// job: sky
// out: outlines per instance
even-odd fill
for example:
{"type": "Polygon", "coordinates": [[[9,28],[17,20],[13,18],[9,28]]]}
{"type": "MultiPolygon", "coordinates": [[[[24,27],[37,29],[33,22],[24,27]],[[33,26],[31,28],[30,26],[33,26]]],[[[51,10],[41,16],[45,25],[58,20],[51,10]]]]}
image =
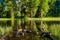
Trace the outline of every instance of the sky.
{"type": "Polygon", "coordinates": [[[4,2],[2,1],[4,0],[0,0],[0,3],[4,2]]]}

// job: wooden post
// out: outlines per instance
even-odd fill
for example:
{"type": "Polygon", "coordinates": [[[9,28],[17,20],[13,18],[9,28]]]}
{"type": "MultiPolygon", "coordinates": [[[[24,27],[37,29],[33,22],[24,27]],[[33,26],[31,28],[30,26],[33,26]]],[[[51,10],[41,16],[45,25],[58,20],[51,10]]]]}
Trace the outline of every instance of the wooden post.
{"type": "Polygon", "coordinates": [[[14,12],[12,8],[11,11],[11,23],[12,21],[11,25],[14,26],[14,12]]]}
{"type": "MultiPolygon", "coordinates": [[[[43,13],[44,13],[43,9],[40,10],[41,16],[41,28],[43,28],[43,19],[42,21],[43,13]]],[[[42,32],[42,29],[41,30],[42,32]]]]}

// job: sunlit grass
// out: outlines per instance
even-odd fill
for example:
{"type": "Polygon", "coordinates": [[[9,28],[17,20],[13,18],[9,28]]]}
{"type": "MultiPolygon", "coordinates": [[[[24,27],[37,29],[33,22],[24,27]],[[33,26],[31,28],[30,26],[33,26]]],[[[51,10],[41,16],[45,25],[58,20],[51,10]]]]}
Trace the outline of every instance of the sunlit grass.
{"type": "Polygon", "coordinates": [[[8,33],[12,31],[12,27],[0,27],[0,35],[3,36],[8,33]]]}
{"type": "Polygon", "coordinates": [[[54,24],[50,26],[49,25],[49,29],[52,34],[53,35],[54,35],[60,39],[60,24],[54,24]]]}

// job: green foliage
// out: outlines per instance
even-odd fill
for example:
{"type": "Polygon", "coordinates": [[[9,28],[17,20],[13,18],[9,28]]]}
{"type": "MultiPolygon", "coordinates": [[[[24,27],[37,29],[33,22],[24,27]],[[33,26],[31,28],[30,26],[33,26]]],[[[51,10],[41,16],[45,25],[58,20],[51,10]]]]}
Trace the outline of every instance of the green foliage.
{"type": "Polygon", "coordinates": [[[50,3],[49,6],[50,4],[50,8],[46,16],[53,17],[59,17],[60,15],[60,6],[59,8],[60,1],[54,1],[54,3],[50,3]]]}
{"type": "Polygon", "coordinates": [[[41,0],[40,6],[41,6],[43,13],[44,11],[43,15],[45,16],[47,13],[49,9],[49,5],[48,4],[49,0],[41,0]]]}
{"type": "MultiPolygon", "coordinates": [[[[15,23],[16,25],[21,25],[22,28],[24,27],[25,28],[25,26],[27,26],[27,28],[32,28],[33,30],[38,31],[37,27],[41,28],[40,21],[38,21],[38,23],[36,23],[32,21],[32,24],[33,24],[32,26],[34,27],[31,27],[31,24],[30,21],[28,21],[29,16],[31,18],[31,17],[41,17],[41,14],[42,14],[42,17],[60,17],[60,9],[58,8],[59,5],[56,4],[59,4],[60,2],[57,2],[57,0],[20,0],[21,2],[18,3],[17,5],[16,3],[15,0],[6,0],[2,4],[0,4],[0,16],[1,16],[1,13],[2,15],[6,16],[7,13],[7,17],[12,14],[11,13],[14,13],[14,18],[15,18],[14,20],[15,20],[15,23]],[[15,20],[17,18],[18,18],[17,20],[15,20]],[[18,19],[21,19],[21,20],[18,20],[18,19]],[[56,11],[58,11],[57,13],[56,11]],[[8,13],[10,14],[8,15],[8,13]],[[23,18],[22,20],[21,18],[23,18]],[[26,23],[26,25],[24,23],[26,23]],[[3,14],[2,13],[3,13],[3,14]],[[22,16],[22,17],[21,17],[22,16]],[[22,25],[21,24],[22,24],[22,25]]],[[[49,29],[48,29],[48,25],[46,23],[44,23],[44,27],[46,29],[47,32],[49,30],[54,35],[58,37],[60,37],[59,33],[60,33],[60,30],[59,27],[60,25],[57,24],[52,25],[51,26],[49,25],[49,29]],[[59,30],[58,30],[59,29],[59,30]]],[[[2,36],[5,35],[6,33],[8,33],[12,31],[12,27],[0,27],[0,33],[2,36]]],[[[7,25],[5,24],[6,22],[4,21],[4,23],[1,24],[7,25]]],[[[38,39],[39,40],[39,38],[36,37],[36,39],[38,39]]],[[[30,36],[32,36],[30,35],[30,36]]],[[[10,18],[10,17],[9,17],[10,18]]],[[[17,28],[17,27],[16,28],[17,28]]],[[[40,35],[39,35],[40,36],[40,35]]]]}

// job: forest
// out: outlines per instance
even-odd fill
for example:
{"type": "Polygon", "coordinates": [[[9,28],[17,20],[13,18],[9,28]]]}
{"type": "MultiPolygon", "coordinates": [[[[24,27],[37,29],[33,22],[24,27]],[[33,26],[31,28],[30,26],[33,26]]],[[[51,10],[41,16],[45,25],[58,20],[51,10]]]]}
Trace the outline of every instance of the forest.
{"type": "Polygon", "coordinates": [[[3,40],[60,40],[60,0],[0,0],[0,39],[3,40]],[[17,34],[18,33],[20,34],[17,34]]]}

